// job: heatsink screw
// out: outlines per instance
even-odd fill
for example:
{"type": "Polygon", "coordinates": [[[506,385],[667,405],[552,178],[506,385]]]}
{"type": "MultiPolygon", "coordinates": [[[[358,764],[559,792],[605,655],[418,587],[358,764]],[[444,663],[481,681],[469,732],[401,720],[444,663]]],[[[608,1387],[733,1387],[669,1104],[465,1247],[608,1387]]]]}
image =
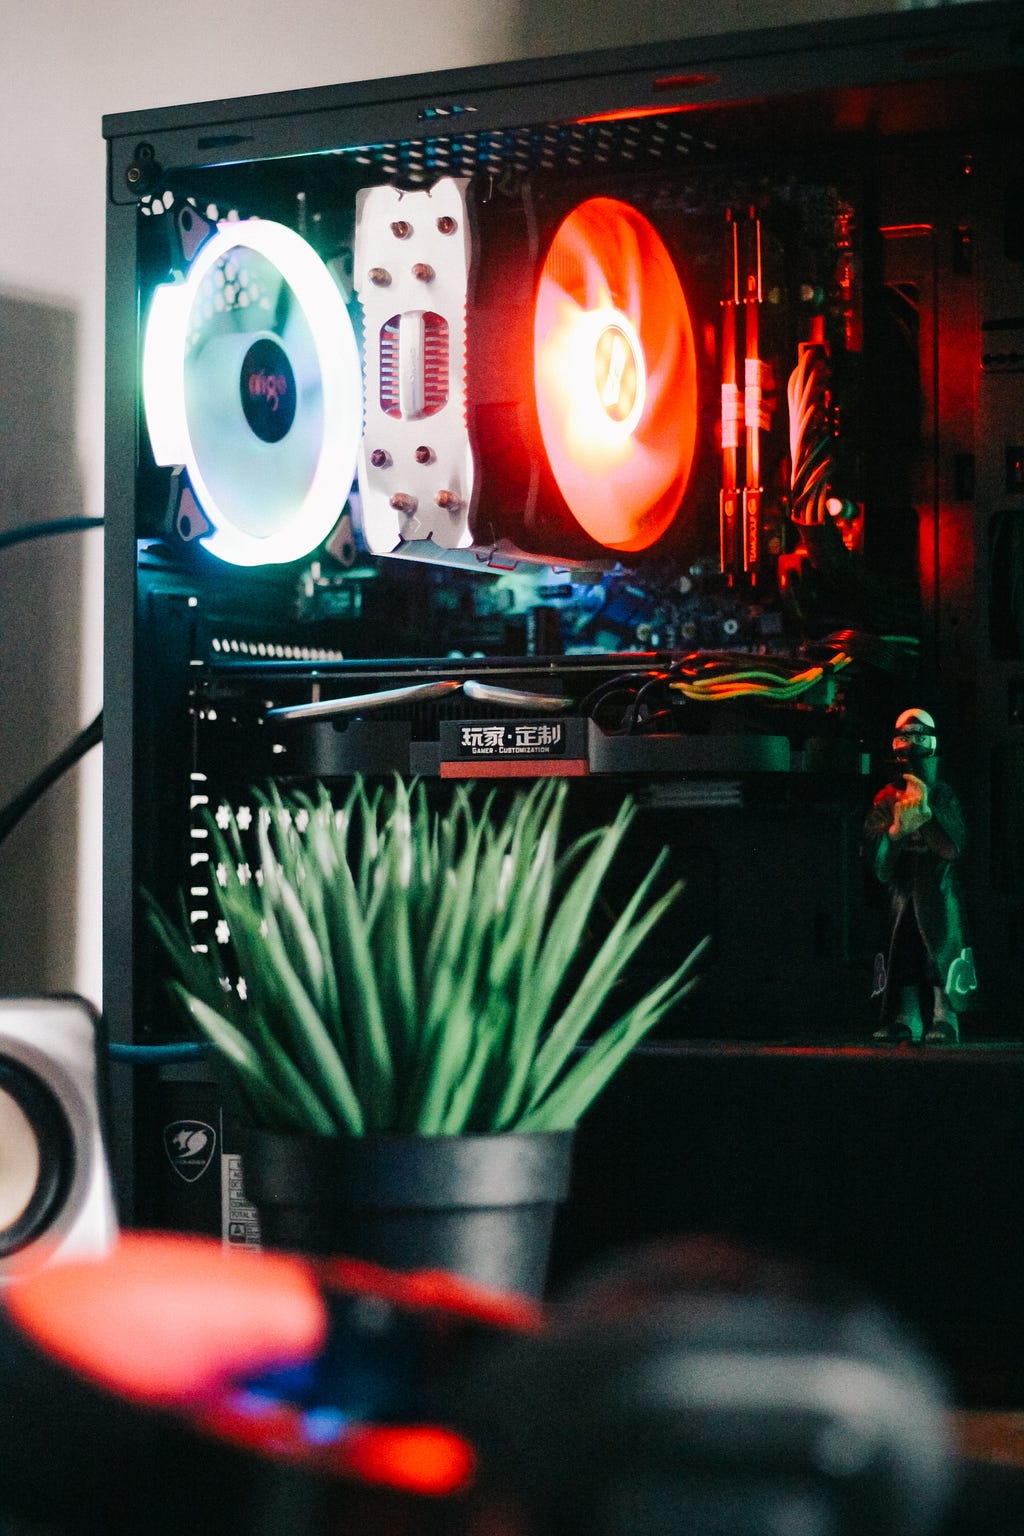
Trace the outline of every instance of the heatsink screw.
{"type": "Polygon", "coordinates": [[[387,269],[379,267],[371,268],[368,274],[370,282],[376,286],[389,286],[391,282],[391,276],[387,269]]]}
{"type": "Polygon", "coordinates": [[[408,494],[399,492],[390,497],[390,506],[395,510],[408,515],[414,513],[417,507],[417,498],[408,494]]]}
{"type": "Polygon", "coordinates": [[[438,231],[444,235],[451,235],[457,230],[457,222],[451,215],[441,215],[436,221],[438,231]]]}
{"type": "Polygon", "coordinates": [[[391,462],[390,456],[384,449],[375,449],[370,456],[370,461],[373,466],[377,468],[381,468],[389,466],[391,462]]]}
{"type": "Polygon", "coordinates": [[[429,264],[423,263],[418,263],[413,266],[412,271],[413,277],[420,281],[427,282],[431,282],[435,277],[435,271],[429,264]]]}
{"type": "Polygon", "coordinates": [[[398,220],[391,223],[390,227],[393,235],[398,239],[405,240],[412,234],[412,227],[406,220],[398,220]]]}
{"type": "Polygon", "coordinates": [[[417,463],[423,465],[430,463],[434,458],[433,451],[427,445],[421,445],[416,448],[414,457],[417,463]]]}
{"type": "Polygon", "coordinates": [[[453,512],[459,509],[462,504],[461,498],[451,491],[446,489],[442,489],[435,494],[435,503],[439,508],[453,512]]]}

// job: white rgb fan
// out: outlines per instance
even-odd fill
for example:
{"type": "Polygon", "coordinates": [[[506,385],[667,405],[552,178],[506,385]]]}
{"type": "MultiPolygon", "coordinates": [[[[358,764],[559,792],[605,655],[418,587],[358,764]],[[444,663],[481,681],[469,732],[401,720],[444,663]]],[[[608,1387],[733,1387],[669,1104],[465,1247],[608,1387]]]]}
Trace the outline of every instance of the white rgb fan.
{"type": "Polygon", "coordinates": [[[146,326],[143,362],[143,397],[153,455],[158,464],[184,466],[193,495],[210,527],[200,542],[228,563],[250,566],[291,561],[311,552],[327,537],[343,511],[353,480],[362,422],[362,394],[358,348],[344,299],[327,266],[300,234],[271,220],[222,221],[197,251],[183,278],[160,286],[154,291],[146,326]]]}

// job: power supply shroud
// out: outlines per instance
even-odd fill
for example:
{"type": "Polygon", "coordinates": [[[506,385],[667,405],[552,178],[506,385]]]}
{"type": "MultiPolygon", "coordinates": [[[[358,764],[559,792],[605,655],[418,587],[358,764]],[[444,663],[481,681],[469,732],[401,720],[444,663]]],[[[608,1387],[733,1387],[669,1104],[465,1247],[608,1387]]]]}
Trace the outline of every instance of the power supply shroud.
{"type": "MultiPolygon", "coordinates": [[[[630,856],[641,870],[664,841],[690,884],[666,948],[714,935],[702,990],[594,1112],[561,1241],[564,1267],[616,1241],[701,1223],[836,1262],[917,1317],[970,1391],[991,1391],[1023,1264],[1019,1199],[1002,1172],[1021,1151],[1012,1097],[1023,1066],[1016,1007],[1024,978],[1024,611],[1012,572],[1023,552],[1021,30],[1012,3],[979,4],[128,114],[109,119],[104,1005],[112,1039],[152,1043],[178,1038],[141,893],[173,909],[180,889],[216,943],[201,880],[205,808],[250,805],[254,786],[344,783],[353,772],[422,774],[441,798],[450,722],[519,719],[502,687],[584,702],[586,774],[572,782],[571,819],[583,828],[631,792],[642,807],[630,856]],[[271,564],[218,557],[198,476],[159,447],[163,427],[142,387],[154,295],[182,280],[217,230],[257,231],[267,222],[295,233],[332,268],[368,379],[357,495],[338,485],[338,523],[326,542],[271,564]],[[972,834],[965,870],[984,1004],[958,1052],[930,1051],[897,1063],[872,1047],[871,966],[882,918],[859,858],[860,823],[881,775],[892,718],[910,702],[932,708],[972,834]],[[690,350],[668,368],[676,413],[643,448],[670,465],[632,516],[628,484],[603,522],[586,520],[604,474],[563,472],[532,357],[546,259],[566,286],[572,262],[551,256],[565,226],[611,274],[615,386],[658,389],[650,313],[682,298],[690,350]],[[408,346],[429,350],[461,322],[422,304],[416,333],[361,294],[359,218],[370,194],[393,199],[392,232],[443,182],[470,231],[461,360],[421,402],[422,465],[457,475],[424,526],[401,487],[379,533],[372,506],[391,456],[371,436],[401,416],[387,372],[408,346]],[[615,690],[620,679],[668,672],[692,655],[695,667],[824,667],[820,686],[774,709],[746,696],[720,706],[615,690]],[[827,409],[827,477],[799,484],[787,379],[812,383],[816,346],[827,409]],[[355,710],[328,721],[268,713],[442,679],[462,686],[442,699],[355,710]],[[643,280],[664,259],[666,297],[630,311],[635,235],[643,280]],[[610,1165],[612,1129],[619,1166],[642,1168],[652,1185],[638,1208],[610,1165]],[[817,1148],[812,1140],[854,1101],[868,1122],[817,1148]],[[925,1210],[938,1215],[923,1273],[909,1245],[925,1210]],[[835,676],[836,635],[847,636],[854,664],[835,676]],[[464,385],[455,426],[428,432],[464,385]],[[975,1180],[990,1190],[984,1223],[970,1207],[975,1180]],[[737,1104],[770,1106],[729,1129],[737,1104]],[[948,1113],[962,1117],[964,1137],[939,1133],[948,1113]],[[872,650],[866,641],[890,632],[907,643],[872,650]],[[715,1187],[686,1192],[702,1164],[715,1187]]],[[[160,1140],[165,1121],[221,1114],[210,1085],[156,1070],[115,1084],[115,1151],[123,1206],[138,1222],[219,1225],[221,1193],[176,1185],[160,1140]]],[[[269,373],[241,372],[264,415],[281,350],[270,322],[252,331],[269,373]]]]}

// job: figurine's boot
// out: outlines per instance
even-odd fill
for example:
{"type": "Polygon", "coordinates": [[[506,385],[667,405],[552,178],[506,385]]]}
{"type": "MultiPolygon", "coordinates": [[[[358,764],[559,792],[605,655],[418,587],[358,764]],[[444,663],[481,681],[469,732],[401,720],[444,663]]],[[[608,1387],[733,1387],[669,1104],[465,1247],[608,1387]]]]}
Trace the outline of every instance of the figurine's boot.
{"type": "Polygon", "coordinates": [[[917,986],[912,985],[900,987],[898,1011],[892,1021],[875,1032],[873,1039],[880,1042],[920,1041],[924,1027],[920,1009],[920,1003],[917,986]]]}
{"type": "Polygon", "coordinates": [[[931,1043],[952,1044],[959,1043],[959,1027],[957,1018],[947,993],[937,985],[934,989],[934,1004],[932,1022],[924,1037],[926,1042],[931,1043]]]}

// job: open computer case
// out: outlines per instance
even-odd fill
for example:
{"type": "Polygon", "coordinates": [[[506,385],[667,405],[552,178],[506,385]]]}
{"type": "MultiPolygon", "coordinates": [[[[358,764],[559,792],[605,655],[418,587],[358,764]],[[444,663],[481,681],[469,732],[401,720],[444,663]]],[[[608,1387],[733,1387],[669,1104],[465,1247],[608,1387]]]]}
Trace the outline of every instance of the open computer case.
{"type": "MultiPolygon", "coordinates": [[[[205,813],[225,802],[245,818],[260,787],[345,786],[354,774],[421,776],[437,799],[469,777],[505,793],[525,775],[564,774],[575,826],[598,822],[631,793],[641,809],[626,858],[643,870],[664,843],[689,889],[650,966],[712,934],[701,988],[630,1064],[584,1126],[555,1269],[653,1232],[715,1229],[831,1263],[911,1315],[970,1390],[997,1396],[1006,1373],[998,1340],[1021,1339],[1024,908],[1024,32],[1017,4],[982,3],[124,114],[108,119],[105,807],[105,1011],[113,1041],[156,1044],[181,1037],[143,901],[186,902],[200,943],[218,944],[205,813]],[[872,977],[885,911],[860,854],[864,815],[886,771],[894,718],[910,705],[930,711],[971,832],[962,872],[981,987],[958,1048],[875,1047],[872,977]]],[[[122,1205],[135,1222],[206,1227],[245,1243],[254,1230],[216,1092],[202,1067],[115,1069],[113,1132],[122,1205]],[[217,1131],[216,1179],[181,1180],[164,1151],[165,1130],[191,1120],[217,1131]]]]}

